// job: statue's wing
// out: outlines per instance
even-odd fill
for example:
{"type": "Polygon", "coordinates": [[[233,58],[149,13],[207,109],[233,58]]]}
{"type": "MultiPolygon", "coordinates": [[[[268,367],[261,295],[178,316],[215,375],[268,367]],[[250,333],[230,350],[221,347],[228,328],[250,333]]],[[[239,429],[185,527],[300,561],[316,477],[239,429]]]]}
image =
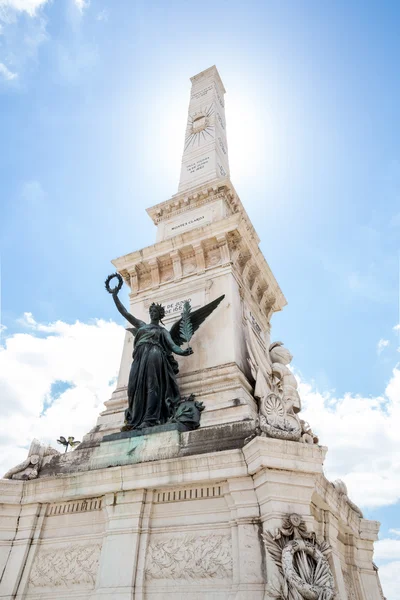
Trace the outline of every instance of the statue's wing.
{"type": "MultiPolygon", "coordinates": [[[[215,310],[225,297],[225,295],[220,296],[220,297],[206,305],[190,313],[190,317],[193,329],[193,334],[198,330],[201,325],[210,314],[215,310]]],[[[173,340],[176,345],[181,346],[186,341],[181,335],[180,330],[181,318],[172,325],[170,330],[170,334],[173,340]]]]}

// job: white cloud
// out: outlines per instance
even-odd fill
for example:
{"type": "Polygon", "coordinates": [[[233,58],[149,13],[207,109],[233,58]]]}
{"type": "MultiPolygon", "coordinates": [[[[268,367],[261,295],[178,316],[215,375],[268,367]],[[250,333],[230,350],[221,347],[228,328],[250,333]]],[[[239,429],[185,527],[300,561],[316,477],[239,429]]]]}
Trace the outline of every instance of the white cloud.
{"type": "Polygon", "coordinates": [[[90,4],[90,0],[74,0],[76,6],[81,13],[83,13],[84,10],[88,8],[90,4]]]}
{"type": "MultiPolygon", "coordinates": [[[[378,563],[378,564],[383,562],[379,568],[379,575],[384,593],[389,600],[400,600],[400,540],[387,538],[387,539],[380,540],[374,544],[374,561],[378,563]]],[[[399,536],[400,531],[394,530],[389,531],[399,536]]]]}
{"type": "Polygon", "coordinates": [[[386,538],[375,543],[374,548],[374,560],[380,561],[395,560],[400,560],[400,540],[394,539],[386,538]]]}
{"type": "Polygon", "coordinates": [[[377,345],[377,350],[378,354],[381,354],[385,348],[389,346],[390,345],[390,341],[385,339],[380,339],[377,345]]]}
{"type": "Polygon", "coordinates": [[[380,567],[379,568],[379,575],[383,591],[387,600],[400,600],[400,561],[393,561],[389,563],[380,567]]]}
{"type": "Polygon", "coordinates": [[[390,533],[399,537],[400,537],[400,530],[398,529],[389,529],[389,533],[390,533]]]}
{"type": "Polygon", "coordinates": [[[8,82],[14,81],[18,78],[18,82],[23,81],[24,70],[28,64],[37,60],[39,47],[48,39],[46,28],[47,23],[43,9],[51,0],[0,0],[0,26],[1,30],[0,65],[0,78],[8,82]]]}
{"type": "Polygon", "coordinates": [[[400,370],[396,367],[383,395],[376,397],[363,397],[358,395],[348,394],[338,398],[332,393],[321,393],[305,382],[300,381],[299,389],[303,404],[303,416],[309,423],[318,436],[321,444],[329,447],[325,467],[328,478],[332,480],[340,478],[346,482],[351,499],[361,506],[370,508],[393,504],[400,500],[400,487],[398,483],[400,475],[400,429],[396,425],[400,420],[400,370]]]}
{"type": "Polygon", "coordinates": [[[4,63],[0,63],[0,76],[4,78],[6,81],[10,81],[16,79],[18,76],[18,74],[13,72],[8,69],[4,63]]]}
{"type": "Polygon", "coordinates": [[[27,313],[25,319],[33,333],[19,333],[6,338],[4,347],[0,347],[0,475],[25,458],[31,441],[35,437],[55,446],[58,435],[74,435],[78,440],[93,427],[104,402],[109,399],[114,388],[122,349],[124,328],[114,323],[96,320],[89,324],[80,323],[68,324],[61,321],[51,324],[38,324],[31,314],[27,313]],[[63,391],[59,395],[51,393],[56,383],[63,391]]]}
{"type": "Polygon", "coordinates": [[[400,324],[398,324],[394,327],[394,331],[400,331],[400,324]]]}
{"type": "Polygon", "coordinates": [[[102,21],[107,22],[109,18],[109,11],[106,9],[104,9],[98,13],[96,17],[97,22],[98,21],[102,21]]]}
{"type": "Polygon", "coordinates": [[[45,5],[50,0],[0,0],[0,10],[3,14],[10,10],[17,12],[25,12],[32,17],[37,13],[38,9],[45,5]]]}

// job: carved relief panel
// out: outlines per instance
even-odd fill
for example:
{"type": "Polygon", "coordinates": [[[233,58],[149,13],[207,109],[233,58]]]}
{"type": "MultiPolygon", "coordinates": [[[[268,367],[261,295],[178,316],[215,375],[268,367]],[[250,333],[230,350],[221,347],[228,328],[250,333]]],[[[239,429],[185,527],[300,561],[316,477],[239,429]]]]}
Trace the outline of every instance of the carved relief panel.
{"type": "Polygon", "coordinates": [[[151,540],[147,550],[145,572],[146,581],[157,580],[169,580],[196,581],[220,579],[224,580],[232,578],[232,551],[231,534],[225,534],[209,533],[205,535],[199,535],[195,533],[179,534],[181,535],[156,536],[151,540]]]}
{"type": "Polygon", "coordinates": [[[61,589],[78,589],[76,588],[93,589],[95,586],[101,549],[101,543],[82,544],[72,543],[61,547],[57,547],[46,545],[40,548],[36,555],[31,571],[28,584],[30,588],[61,589]]]}

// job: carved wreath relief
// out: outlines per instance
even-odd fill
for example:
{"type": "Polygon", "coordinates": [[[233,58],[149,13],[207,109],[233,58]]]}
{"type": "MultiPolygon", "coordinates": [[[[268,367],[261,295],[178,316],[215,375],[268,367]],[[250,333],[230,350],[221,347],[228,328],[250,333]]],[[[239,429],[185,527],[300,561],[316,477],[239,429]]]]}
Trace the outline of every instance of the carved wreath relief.
{"type": "Polygon", "coordinates": [[[231,535],[216,535],[210,534],[205,536],[186,535],[182,537],[175,537],[150,543],[147,552],[145,574],[147,580],[153,579],[158,580],[163,579],[184,580],[189,581],[207,579],[227,579],[232,577],[232,562],[231,535]]]}
{"type": "Polygon", "coordinates": [[[33,587],[46,588],[64,588],[68,589],[76,587],[94,588],[99,564],[99,560],[101,549],[101,544],[80,545],[76,544],[67,546],[62,548],[41,549],[35,559],[29,578],[29,585],[33,587]]]}
{"type": "Polygon", "coordinates": [[[277,575],[268,586],[269,597],[280,600],[332,600],[337,597],[333,575],[329,566],[328,557],[331,551],[329,544],[317,541],[315,534],[307,531],[305,524],[300,516],[296,514],[291,514],[283,522],[282,527],[273,533],[268,532],[263,535],[265,546],[277,569],[277,575]]]}

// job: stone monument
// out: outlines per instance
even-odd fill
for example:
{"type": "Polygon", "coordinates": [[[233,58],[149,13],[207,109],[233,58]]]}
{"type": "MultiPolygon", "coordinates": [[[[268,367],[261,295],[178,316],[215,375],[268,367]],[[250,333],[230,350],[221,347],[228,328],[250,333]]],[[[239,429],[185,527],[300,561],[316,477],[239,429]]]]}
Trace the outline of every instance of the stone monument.
{"type": "Polygon", "coordinates": [[[224,104],[225,90],[216,67],[212,67],[193,77],[178,194],[147,210],[157,228],[156,243],[113,261],[119,285],[112,291],[109,277],[106,284],[117,306],[128,321],[117,386],[97,423],[75,450],[62,454],[34,440],[26,460],[6,473],[0,484],[0,599],[177,600],[258,600],[383,600],[383,596],[373,558],[373,544],[378,535],[379,523],[364,519],[361,511],[349,498],[343,481],[329,482],[322,471],[326,449],[301,416],[301,399],[290,366],[292,356],[281,342],[270,342],[270,323],[273,313],[281,310],[287,302],[258,245],[260,241],[230,180],[224,104]],[[119,301],[118,292],[124,281],[131,291],[129,311],[119,301]]]}

